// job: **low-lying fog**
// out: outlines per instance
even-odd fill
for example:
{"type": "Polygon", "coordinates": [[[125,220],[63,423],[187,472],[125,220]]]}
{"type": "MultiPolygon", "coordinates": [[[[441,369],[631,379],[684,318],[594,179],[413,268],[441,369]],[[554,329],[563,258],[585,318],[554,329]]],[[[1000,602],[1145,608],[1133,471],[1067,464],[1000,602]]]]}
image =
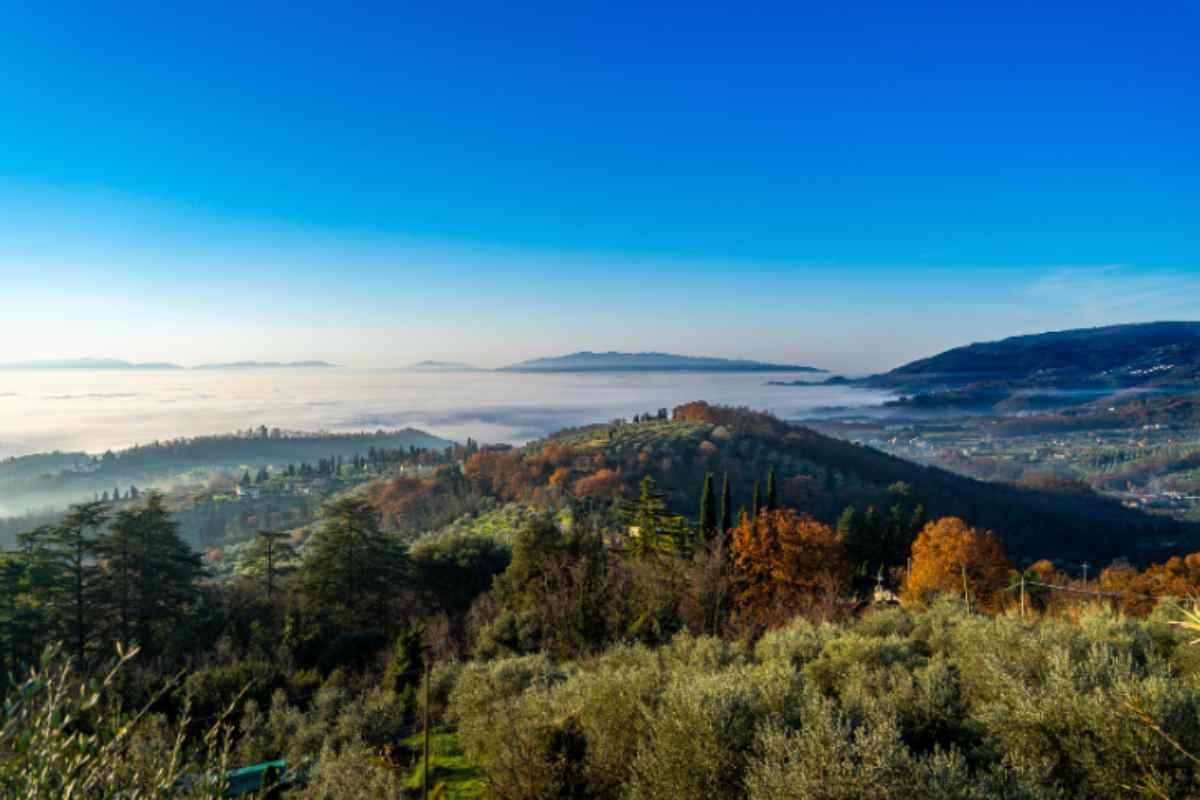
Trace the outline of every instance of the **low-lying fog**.
{"type": "Polygon", "coordinates": [[[55,450],[81,450],[94,453],[177,436],[224,433],[263,425],[295,430],[351,431],[413,427],[451,439],[520,443],[566,426],[606,421],[698,399],[770,410],[784,418],[821,416],[825,408],[873,406],[892,396],[885,392],[834,386],[791,387],[766,385],[769,380],[796,380],[796,373],[572,373],[568,374],[436,373],[355,370],[336,368],[209,371],[6,371],[0,374],[0,457],[55,450]]]}

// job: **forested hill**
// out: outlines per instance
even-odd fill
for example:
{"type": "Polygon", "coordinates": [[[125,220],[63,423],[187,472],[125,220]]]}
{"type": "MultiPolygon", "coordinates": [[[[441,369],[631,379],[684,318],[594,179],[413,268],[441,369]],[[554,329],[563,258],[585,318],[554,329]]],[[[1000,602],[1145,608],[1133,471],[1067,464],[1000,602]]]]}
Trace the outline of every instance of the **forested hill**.
{"type": "Polygon", "coordinates": [[[0,515],[56,507],[93,498],[93,494],[132,485],[145,489],[170,483],[186,473],[317,461],[324,458],[366,456],[371,449],[443,450],[454,443],[415,429],[361,433],[297,433],[263,427],[238,434],[178,438],[95,455],[80,453],[37,454],[0,461],[0,515]]]}
{"type": "Polygon", "coordinates": [[[959,387],[977,382],[996,381],[1015,386],[1054,388],[1154,386],[1200,387],[1200,322],[1154,322],[1062,331],[1012,337],[998,341],[970,344],[913,362],[867,380],[868,385],[899,388],[959,387]]]}
{"type": "Polygon", "coordinates": [[[724,475],[729,475],[733,508],[751,509],[756,482],[764,493],[770,471],[774,470],[779,502],[833,523],[848,506],[864,517],[872,505],[882,517],[894,513],[909,519],[918,512],[928,517],[961,516],[972,524],[994,530],[1016,558],[1056,558],[1074,562],[1103,563],[1122,556],[1139,563],[1176,547],[1194,546],[1198,532],[1191,526],[1166,518],[1146,515],[1072,485],[1042,490],[978,481],[891,457],[877,450],[834,439],[758,412],[693,403],[675,409],[672,420],[650,418],[641,422],[600,425],[564,431],[519,450],[486,450],[470,456],[463,471],[476,491],[510,501],[566,498],[604,504],[619,496],[634,496],[640,479],[649,474],[665,492],[671,508],[689,517],[695,517],[706,472],[714,474],[718,487],[724,475]]]}

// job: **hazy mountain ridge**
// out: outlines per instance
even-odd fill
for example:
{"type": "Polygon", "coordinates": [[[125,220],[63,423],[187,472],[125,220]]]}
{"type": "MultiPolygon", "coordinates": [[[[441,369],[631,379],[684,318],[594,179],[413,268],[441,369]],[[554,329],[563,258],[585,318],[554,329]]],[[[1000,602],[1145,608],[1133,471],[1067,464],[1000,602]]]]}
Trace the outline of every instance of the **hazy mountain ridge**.
{"type": "Polygon", "coordinates": [[[180,365],[167,362],[154,362],[136,363],[118,359],[96,358],[81,358],[77,359],[45,359],[14,362],[0,362],[0,369],[32,370],[36,369],[57,370],[79,369],[84,370],[114,370],[137,369],[141,370],[156,369],[184,369],[180,365]]]}
{"type": "Polygon", "coordinates": [[[306,360],[291,362],[263,361],[243,361],[223,363],[208,363],[189,367],[169,362],[132,362],[121,359],[99,358],[80,358],[76,359],[46,359],[0,363],[0,369],[27,370],[179,370],[294,368],[325,368],[338,366],[328,362],[317,360],[306,360]]]}
{"type": "Polygon", "coordinates": [[[746,372],[759,371],[824,372],[825,370],[809,366],[773,364],[751,360],[688,356],[654,352],[627,353],[614,351],[603,352],[581,351],[567,355],[532,359],[504,367],[498,371],[517,372],[576,372],[599,371],[733,371],[746,372]]]}
{"type": "Polygon", "coordinates": [[[202,364],[191,368],[193,369],[265,369],[288,368],[330,368],[338,366],[328,362],[317,360],[304,360],[292,362],[262,361],[243,361],[223,363],[202,364]]]}
{"type": "Polygon", "coordinates": [[[409,371],[424,372],[474,372],[485,371],[480,368],[464,362],[454,361],[424,360],[414,363],[404,369],[409,371]]]}

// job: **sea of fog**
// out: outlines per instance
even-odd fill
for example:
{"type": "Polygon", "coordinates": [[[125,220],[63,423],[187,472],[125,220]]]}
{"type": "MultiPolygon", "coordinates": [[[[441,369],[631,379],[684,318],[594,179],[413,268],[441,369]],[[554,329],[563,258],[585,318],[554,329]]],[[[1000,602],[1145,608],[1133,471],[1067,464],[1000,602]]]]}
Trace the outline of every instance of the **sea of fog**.
{"type": "Polygon", "coordinates": [[[262,425],[294,430],[356,431],[413,427],[454,440],[520,443],[563,427],[606,421],[698,399],[768,410],[786,419],[822,416],[831,408],[875,406],[891,395],[882,392],[833,386],[788,387],[767,385],[769,380],[796,380],[796,373],[584,373],[522,374],[489,372],[445,373],[331,368],[198,371],[0,371],[0,457],[55,450],[80,450],[92,453],[181,436],[224,433],[262,425]]]}

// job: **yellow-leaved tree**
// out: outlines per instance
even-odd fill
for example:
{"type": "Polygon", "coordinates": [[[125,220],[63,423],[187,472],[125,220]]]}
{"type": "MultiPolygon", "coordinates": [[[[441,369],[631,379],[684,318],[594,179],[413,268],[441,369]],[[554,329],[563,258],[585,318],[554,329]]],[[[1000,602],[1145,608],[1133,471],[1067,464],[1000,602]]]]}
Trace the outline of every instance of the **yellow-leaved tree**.
{"type": "Polygon", "coordinates": [[[1001,593],[1008,584],[1009,564],[1001,543],[991,532],[971,527],[959,517],[946,517],[928,523],[913,544],[911,569],[905,581],[901,599],[905,605],[926,603],[938,593],[947,592],[960,594],[967,593],[970,600],[984,608],[993,609],[1000,605],[1001,593]]]}
{"type": "Polygon", "coordinates": [[[789,509],[764,510],[755,521],[744,514],[732,535],[731,554],[737,577],[737,606],[743,622],[754,627],[770,626],[785,621],[799,611],[835,602],[850,572],[842,538],[828,525],[789,509]]]}

